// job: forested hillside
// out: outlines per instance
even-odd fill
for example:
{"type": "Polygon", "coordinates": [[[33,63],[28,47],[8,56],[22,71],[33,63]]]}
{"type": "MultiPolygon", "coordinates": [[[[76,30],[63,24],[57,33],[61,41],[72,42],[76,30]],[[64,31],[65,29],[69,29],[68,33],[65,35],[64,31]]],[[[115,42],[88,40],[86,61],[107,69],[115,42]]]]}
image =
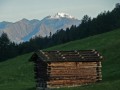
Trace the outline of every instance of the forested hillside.
{"type": "MultiPolygon", "coordinates": [[[[72,50],[91,49],[95,49],[97,50],[103,55],[104,59],[102,62],[102,71],[103,79],[101,82],[94,84],[86,86],[77,87],[71,88],[63,88],[58,90],[120,90],[120,62],[119,57],[120,59],[120,52],[119,54],[120,48],[120,29],[118,29],[116,30],[102,34],[79,40],[69,42],[69,43],[64,44],[53,47],[46,49],[47,50],[72,50]]],[[[25,54],[6,61],[0,63],[0,90],[35,90],[35,84],[33,67],[33,63],[31,62],[29,62],[30,56],[31,58],[32,53],[28,53],[30,54],[25,54]]]]}
{"type": "Polygon", "coordinates": [[[118,2],[115,7],[112,11],[105,11],[99,14],[96,18],[92,18],[87,15],[84,16],[81,23],[78,27],[74,26],[70,27],[72,28],[68,28],[65,30],[59,30],[54,34],[52,35],[50,32],[50,36],[42,37],[36,37],[32,39],[28,42],[21,43],[19,44],[15,44],[14,42],[10,42],[10,41],[5,33],[4,32],[0,38],[0,61],[6,60],[6,59],[14,57],[18,55],[19,55],[35,51],[35,50],[47,48],[53,46],[64,43],[71,41],[72,41],[85,38],[91,36],[107,32],[111,31],[115,29],[120,28],[120,5],[118,2]]]}

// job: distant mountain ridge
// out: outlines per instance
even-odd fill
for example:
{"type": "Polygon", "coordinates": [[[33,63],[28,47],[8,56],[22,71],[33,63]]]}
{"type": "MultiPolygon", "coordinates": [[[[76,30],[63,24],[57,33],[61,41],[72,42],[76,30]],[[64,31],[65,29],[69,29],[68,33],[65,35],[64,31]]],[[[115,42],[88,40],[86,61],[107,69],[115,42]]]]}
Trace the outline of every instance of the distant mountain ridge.
{"type": "Polygon", "coordinates": [[[74,25],[78,26],[81,22],[81,21],[72,16],[68,14],[62,13],[58,13],[52,16],[48,16],[44,18],[41,20],[34,19],[32,20],[28,20],[24,18],[21,20],[14,23],[10,22],[4,22],[6,21],[0,22],[0,36],[3,32],[7,33],[7,34],[11,41],[18,43],[27,41],[31,38],[35,36],[43,36],[41,37],[49,36],[50,32],[53,34],[58,30],[62,29],[66,30],[64,29],[69,28],[73,25],[74,25]]]}

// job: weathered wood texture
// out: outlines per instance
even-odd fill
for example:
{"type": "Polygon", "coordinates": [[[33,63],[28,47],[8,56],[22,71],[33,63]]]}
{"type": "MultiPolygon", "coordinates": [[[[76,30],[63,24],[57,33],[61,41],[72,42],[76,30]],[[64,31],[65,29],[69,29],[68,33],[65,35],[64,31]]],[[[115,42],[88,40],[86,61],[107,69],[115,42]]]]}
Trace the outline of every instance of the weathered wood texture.
{"type": "Polygon", "coordinates": [[[101,66],[100,62],[54,62],[50,64],[48,64],[47,70],[48,68],[47,73],[49,77],[49,81],[47,81],[48,88],[49,87],[59,87],[63,86],[80,85],[84,84],[93,83],[97,81],[101,80],[101,66]]]}
{"type": "Polygon", "coordinates": [[[52,62],[50,61],[54,62],[52,61],[56,62],[54,61],[59,62],[57,61],[61,62],[60,61],[62,62],[71,61],[77,62],[84,61],[82,62],[87,61],[92,61],[90,62],[95,61],[100,61],[102,59],[102,55],[101,57],[100,54],[95,50],[81,50],[75,51],[77,50],[73,51],[43,51],[39,50],[41,51],[36,52],[36,55],[43,60],[47,62],[52,62]]]}
{"type": "Polygon", "coordinates": [[[35,76],[37,84],[38,87],[39,85],[39,87],[44,85],[44,86],[49,88],[56,87],[70,86],[79,85],[87,84],[102,80],[101,69],[101,63],[99,62],[57,62],[45,63],[47,64],[40,62],[42,63],[37,63],[35,66],[35,76]]]}
{"type": "Polygon", "coordinates": [[[34,69],[35,73],[36,85],[39,89],[39,87],[45,88],[49,88],[64,87],[75,86],[87,84],[94,83],[98,81],[102,80],[101,67],[101,60],[104,58],[95,50],[80,50],[78,51],[40,51],[36,53],[31,57],[33,60],[35,65],[34,69]]]}

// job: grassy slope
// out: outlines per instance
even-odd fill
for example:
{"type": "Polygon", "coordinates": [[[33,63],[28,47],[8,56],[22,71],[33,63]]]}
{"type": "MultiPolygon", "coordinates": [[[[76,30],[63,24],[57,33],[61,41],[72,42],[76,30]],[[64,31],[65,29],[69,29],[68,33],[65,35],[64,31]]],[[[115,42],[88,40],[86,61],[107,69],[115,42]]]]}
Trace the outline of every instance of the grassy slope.
{"type": "MultiPolygon", "coordinates": [[[[109,90],[120,90],[120,85],[119,87],[120,81],[120,29],[118,30],[117,30],[99,35],[95,36],[80,40],[74,41],[61,45],[49,48],[49,49],[46,50],[67,50],[84,49],[97,49],[103,55],[105,59],[102,64],[103,66],[102,70],[103,72],[103,81],[99,83],[86,86],[71,88],[63,88],[58,90],[109,90]]],[[[28,61],[28,60],[32,54],[31,52],[30,54],[26,54],[21,56],[19,56],[13,59],[3,62],[0,63],[0,90],[35,90],[34,87],[35,86],[34,79],[33,68],[33,64],[29,62],[28,61]]]]}
{"type": "Polygon", "coordinates": [[[34,79],[33,67],[33,63],[28,62],[29,59],[32,54],[31,52],[30,54],[28,54],[22,55],[12,59],[0,63],[0,90],[33,90],[32,88],[35,86],[34,79]]]}
{"type": "MultiPolygon", "coordinates": [[[[120,83],[120,29],[118,30],[117,30],[110,32],[99,35],[98,35],[84,39],[70,42],[65,44],[49,48],[48,50],[67,50],[72,49],[70,50],[83,49],[95,49],[99,51],[104,57],[104,61],[102,63],[103,69],[102,67],[103,75],[103,81],[100,83],[93,85],[74,88],[68,88],[70,89],[65,88],[64,90],[93,90],[120,90],[120,85],[119,87],[120,83]]],[[[58,90],[62,90],[64,89],[60,89],[58,90]]]]}

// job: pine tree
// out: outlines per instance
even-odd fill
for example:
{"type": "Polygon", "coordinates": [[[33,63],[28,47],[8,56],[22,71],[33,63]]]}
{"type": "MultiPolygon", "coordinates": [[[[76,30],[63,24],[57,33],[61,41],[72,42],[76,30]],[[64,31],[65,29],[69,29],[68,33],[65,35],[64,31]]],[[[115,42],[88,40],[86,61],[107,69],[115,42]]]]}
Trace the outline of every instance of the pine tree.
{"type": "Polygon", "coordinates": [[[2,60],[7,58],[8,52],[7,54],[8,51],[7,50],[10,43],[10,41],[6,33],[2,33],[1,37],[0,38],[0,59],[2,60]]]}

